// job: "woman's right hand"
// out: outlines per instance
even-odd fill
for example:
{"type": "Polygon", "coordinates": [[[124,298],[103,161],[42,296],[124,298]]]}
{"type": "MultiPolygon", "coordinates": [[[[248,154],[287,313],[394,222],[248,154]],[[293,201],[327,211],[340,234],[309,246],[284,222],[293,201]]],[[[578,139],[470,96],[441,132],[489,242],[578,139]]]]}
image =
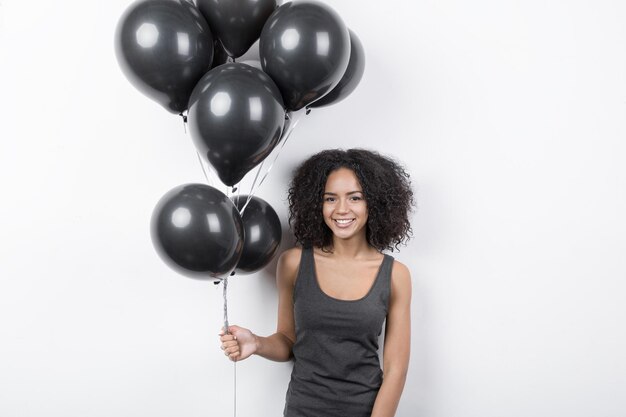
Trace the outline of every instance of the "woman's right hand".
{"type": "Polygon", "coordinates": [[[221,348],[227,357],[232,361],[239,361],[247,358],[257,351],[257,337],[250,330],[234,325],[228,327],[228,334],[224,334],[223,328],[220,332],[221,348]]]}

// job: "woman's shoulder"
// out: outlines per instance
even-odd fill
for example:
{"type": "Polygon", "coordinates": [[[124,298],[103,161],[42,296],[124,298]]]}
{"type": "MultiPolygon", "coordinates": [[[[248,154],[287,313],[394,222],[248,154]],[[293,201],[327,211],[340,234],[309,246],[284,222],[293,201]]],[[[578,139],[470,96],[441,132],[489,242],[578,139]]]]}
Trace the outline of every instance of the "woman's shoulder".
{"type": "Polygon", "coordinates": [[[280,256],[278,262],[278,277],[294,282],[299,268],[302,251],[302,247],[294,247],[284,251],[280,256]]]}
{"type": "Polygon", "coordinates": [[[407,266],[401,262],[394,258],[393,262],[391,274],[392,283],[396,286],[403,288],[409,287],[410,289],[411,283],[411,277],[410,272],[407,266]]]}
{"type": "Polygon", "coordinates": [[[392,257],[393,261],[393,272],[403,275],[411,274],[410,273],[408,267],[403,263],[396,259],[397,258],[392,257]]]}
{"type": "Polygon", "coordinates": [[[286,250],[282,252],[279,258],[279,262],[280,262],[297,266],[299,264],[302,253],[302,248],[298,246],[286,250]]]}

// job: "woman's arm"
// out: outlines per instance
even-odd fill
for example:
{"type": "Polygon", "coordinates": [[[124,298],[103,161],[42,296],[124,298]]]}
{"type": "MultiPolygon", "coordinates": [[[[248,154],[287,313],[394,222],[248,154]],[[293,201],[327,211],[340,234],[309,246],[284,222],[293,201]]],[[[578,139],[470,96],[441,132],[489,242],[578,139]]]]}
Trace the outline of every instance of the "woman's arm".
{"type": "Polygon", "coordinates": [[[387,317],[383,355],[383,382],[376,399],[371,417],[394,417],[405,383],[408,368],[410,352],[410,333],[411,329],[410,321],[411,285],[410,274],[406,266],[396,261],[392,269],[391,286],[391,293],[387,317]]]}
{"type": "Polygon", "coordinates": [[[279,299],[278,308],[277,331],[272,335],[265,337],[255,335],[250,330],[236,326],[229,326],[229,334],[221,336],[222,348],[231,360],[238,361],[248,358],[251,354],[255,354],[274,361],[288,361],[292,355],[292,348],[295,341],[295,327],[293,315],[293,289],[299,265],[301,251],[298,247],[286,251],[280,256],[277,267],[277,284],[279,299]]]}

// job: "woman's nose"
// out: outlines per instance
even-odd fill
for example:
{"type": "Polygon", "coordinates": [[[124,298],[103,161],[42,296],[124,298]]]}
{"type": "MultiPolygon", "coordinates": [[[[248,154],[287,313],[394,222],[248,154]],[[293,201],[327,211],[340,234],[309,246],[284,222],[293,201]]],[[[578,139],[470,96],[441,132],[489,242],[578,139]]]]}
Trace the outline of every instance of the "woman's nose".
{"type": "Polygon", "coordinates": [[[339,199],[337,209],[337,211],[342,212],[347,212],[348,210],[348,206],[347,201],[343,199],[339,199]]]}

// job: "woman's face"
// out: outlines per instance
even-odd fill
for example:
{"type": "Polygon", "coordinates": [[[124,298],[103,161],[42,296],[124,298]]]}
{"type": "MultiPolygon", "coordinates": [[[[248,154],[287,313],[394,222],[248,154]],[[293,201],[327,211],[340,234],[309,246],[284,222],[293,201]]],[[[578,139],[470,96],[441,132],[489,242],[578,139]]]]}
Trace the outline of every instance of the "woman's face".
{"type": "Polygon", "coordinates": [[[366,227],[368,216],[368,211],[362,188],[354,172],[347,168],[340,168],[330,173],[328,177],[325,187],[323,198],[323,215],[325,223],[331,230],[336,238],[342,239],[361,238],[365,239],[366,227]]]}

